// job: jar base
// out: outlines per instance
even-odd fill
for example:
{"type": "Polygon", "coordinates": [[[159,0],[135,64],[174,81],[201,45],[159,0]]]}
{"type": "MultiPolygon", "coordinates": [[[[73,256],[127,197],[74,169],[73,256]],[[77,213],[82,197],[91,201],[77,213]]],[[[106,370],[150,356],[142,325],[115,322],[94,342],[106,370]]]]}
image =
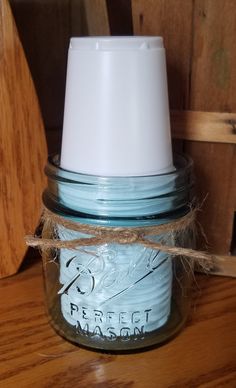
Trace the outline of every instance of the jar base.
{"type": "Polygon", "coordinates": [[[88,333],[81,333],[73,326],[66,322],[61,313],[60,308],[57,307],[48,312],[50,319],[50,323],[54,330],[62,337],[72,343],[81,347],[96,351],[112,353],[123,353],[138,352],[148,350],[151,348],[157,347],[162,345],[175,337],[183,327],[185,325],[187,314],[183,316],[174,301],[172,301],[171,312],[167,322],[160,328],[149,333],[145,333],[141,336],[135,335],[137,336],[122,337],[118,337],[114,340],[109,340],[108,337],[101,335],[95,335],[88,333]]]}

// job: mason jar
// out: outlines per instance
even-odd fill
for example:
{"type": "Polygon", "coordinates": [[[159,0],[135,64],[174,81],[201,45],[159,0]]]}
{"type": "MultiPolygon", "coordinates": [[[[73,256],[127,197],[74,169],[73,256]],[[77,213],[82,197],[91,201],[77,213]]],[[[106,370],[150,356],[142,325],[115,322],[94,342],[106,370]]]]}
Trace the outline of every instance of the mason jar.
{"type": "MultiPolygon", "coordinates": [[[[154,249],[135,242],[123,244],[112,241],[101,241],[96,245],[53,248],[42,249],[46,298],[46,303],[50,321],[56,332],[68,340],[82,346],[102,350],[121,352],[141,349],[160,344],[176,335],[185,323],[189,311],[193,266],[192,260],[186,257],[170,255],[163,250],[154,249]]],[[[188,214],[193,197],[194,182],[192,161],[186,156],[178,154],[175,158],[175,170],[169,173],[150,176],[134,177],[106,177],[81,174],[65,170],[59,167],[59,156],[50,157],[45,170],[48,178],[48,186],[43,195],[44,206],[53,214],[58,215],[73,225],[80,224],[97,227],[120,228],[129,230],[139,227],[146,228],[153,226],[170,223],[188,214]]],[[[49,222],[43,229],[43,238],[65,241],[92,237],[62,223],[54,224],[49,222]]],[[[194,247],[194,234],[191,227],[183,232],[169,232],[148,236],[149,241],[160,242],[170,246],[194,247]]]]}

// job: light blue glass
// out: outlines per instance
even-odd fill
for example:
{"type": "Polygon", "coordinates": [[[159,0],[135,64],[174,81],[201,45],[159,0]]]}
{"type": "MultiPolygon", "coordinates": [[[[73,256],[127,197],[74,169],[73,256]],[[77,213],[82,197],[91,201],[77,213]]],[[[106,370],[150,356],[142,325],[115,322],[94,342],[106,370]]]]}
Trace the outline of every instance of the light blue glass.
{"type": "MultiPolygon", "coordinates": [[[[105,243],[101,245],[70,250],[64,248],[59,251],[51,251],[44,254],[45,279],[48,307],[53,326],[65,337],[81,345],[102,349],[122,351],[141,348],[159,343],[169,338],[177,332],[186,319],[186,302],[183,298],[191,283],[189,275],[185,273],[181,261],[161,252],[136,244],[125,245],[105,243]]],[[[192,162],[187,157],[179,155],[175,159],[175,171],[161,175],[137,177],[103,177],[80,174],[60,169],[58,157],[51,158],[46,168],[48,179],[48,187],[43,196],[45,206],[54,212],[75,222],[96,225],[131,227],[155,225],[169,222],[186,214],[193,196],[193,185],[192,162]]],[[[56,235],[62,240],[70,240],[82,237],[91,237],[57,225],[56,235]]],[[[177,241],[172,235],[150,236],[153,241],[165,240],[166,244],[174,245],[177,241]]],[[[192,235],[184,236],[178,243],[187,246],[191,245],[192,235]]]]}

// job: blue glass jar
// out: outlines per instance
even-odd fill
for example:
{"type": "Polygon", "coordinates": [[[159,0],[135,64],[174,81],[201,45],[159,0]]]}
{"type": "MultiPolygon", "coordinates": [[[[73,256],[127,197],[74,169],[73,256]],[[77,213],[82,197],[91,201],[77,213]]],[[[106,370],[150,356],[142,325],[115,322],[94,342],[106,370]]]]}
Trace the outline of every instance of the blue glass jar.
{"type": "MultiPolygon", "coordinates": [[[[85,246],[74,249],[47,249],[43,251],[46,299],[50,321],[57,332],[65,338],[82,346],[111,351],[127,351],[144,348],[161,343],[173,337],[180,329],[186,320],[189,307],[192,278],[192,262],[181,257],[172,257],[167,253],[137,244],[105,243],[94,246],[85,246]]],[[[52,212],[76,223],[98,226],[133,228],[168,223],[181,217],[188,213],[193,196],[194,181],[191,160],[185,156],[177,155],[175,159],[175,171],[160,175],[137,177],[103,177],[74,173],[60,168],[58,157],[50,158],[47,165],[48,186],[43,195],[44,206],[52,212]]],[[[54,227],[44,228],[43,237],[48,238],[56,237],[62,241],[92,237],[59,224],[54,227]]],[[[182,235],[167,234],[149,237],[153,241],[162,241],[169,245],[180,245],[184,247],[194,247],[194,237],[190,229],[182,235]]]]}

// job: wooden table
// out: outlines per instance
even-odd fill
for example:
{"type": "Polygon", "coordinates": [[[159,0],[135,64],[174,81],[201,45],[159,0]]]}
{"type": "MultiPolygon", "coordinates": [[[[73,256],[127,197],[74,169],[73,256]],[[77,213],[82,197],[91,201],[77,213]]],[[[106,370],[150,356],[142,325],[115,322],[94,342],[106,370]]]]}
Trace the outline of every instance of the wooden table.
{"type": "Polygon", "coordinates": [[[82,349],[69,343],[58,336],[48,324],[44,308],[43,286],[40,259],[31,257],[26,260],[20,273],[12,277],[0,280],[1,297],[0,318],[1,322],[0,331],[0,387],[34,387],[47,387],[51,388],[70,387],[90,388],[97,387],[105,388],[152,387],[189,387],[236,387],[236,279],[201,275],[196,276],[197,285],[194,294],[194,301],[191,316],[188,321],[187,326],[175,339],[159,348],[141,353],[129,355],[114,355],[98,353],[82,349]]]}

